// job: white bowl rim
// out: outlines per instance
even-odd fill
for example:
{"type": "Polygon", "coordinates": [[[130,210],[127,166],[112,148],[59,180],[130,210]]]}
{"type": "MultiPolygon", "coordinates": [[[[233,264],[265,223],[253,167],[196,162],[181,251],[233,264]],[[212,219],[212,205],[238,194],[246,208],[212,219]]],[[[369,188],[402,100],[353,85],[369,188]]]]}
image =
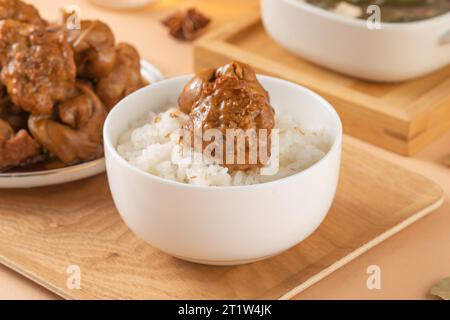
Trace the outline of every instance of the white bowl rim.
{"type": "Polygon", "coordinates": [[[125,106],[125,102],[132,96],[140,94],[141,91],[154,87],[162,86],[170,82],[175,82],[184,79],[187,81],[195,75],[189,74],[175,77],[164,80],[143,88],[131,94],[124,99],[109,113],[104,125],[103,132],[105,151],[108,149],[113,157],[120,163],[129,169],[138,174],[149,178],[164,184],[179,188],[202,189],[223,191],[228,190],[263,188],[272,185],[281,183],[307,173],[311,171],[320,169],[321,165],[329,158],[332,153],[337,152],[336,149],[341,148],[342,144],[343,129],[341,120],[338,114],[332,105],[322,97],[313,91],[297,84],[286,80],[269,76],[258,75],[259,79],[277,82],[285,85],[293,87],[301,92],[310,96],[319,101],[322,106],[331,114],[335,121],[337,131],[334,139],[333,144],[324,157],[309,167],[292,175],[279,179],[267,182],[249,185],[229,186],[207,186],[195,185],[171,180],[154,175],[138,168],[132,165],[121,156],[111,142],[111,138],[109,133],[109,129],[113,115],[125,106]]]}
{"type": "MultiPolygon", "coordinates": [[[[280,0],[294,6],[299,7],[311,13],[322,17],[340,22],[346,24],[367,29],[366,22],[365,20],[356,18],[349,17],[335,13],[329,10],[324,9],[310,4],[303,0],[280,0]]],[[[430,18],[416,21],[408,22],[381,22],[382,28],[380,29],[402,29],[414,27],[419,27],[425,24],[438,23],[442,21],[450,18],[450,12],[449,12],[430,18]]],[[[367,30],[370,31],[377,31],[375,30],[367,30]]]]}

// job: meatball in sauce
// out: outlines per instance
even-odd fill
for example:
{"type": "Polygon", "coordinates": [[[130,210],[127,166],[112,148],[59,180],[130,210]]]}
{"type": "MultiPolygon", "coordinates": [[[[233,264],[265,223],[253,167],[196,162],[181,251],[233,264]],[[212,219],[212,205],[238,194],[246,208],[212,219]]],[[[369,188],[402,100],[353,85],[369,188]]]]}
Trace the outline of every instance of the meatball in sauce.
{"type": "Polygon", "coordinates": [[[245,160],[242,164],[238,159],[238,150],[242,147],[237,145],[237,140],[231,142],[234,146],[231,151],[233,161],[229,161],[229,149],[223,151],[223,165],[231,170],[248,170],[266,165],[267,161],[260,158],[261,148],[266,149],[264,153],[270,157],[270,139],[271,131],[275,125],[275,112],[269,101],[269,95],[257,80],[255,72],[247,65],[236,61],[216,69],[207,70],[200,73],[187,83],[180,96],[178,101],[180,109],[189,115],[189,120],[185,129],[189,130],[192,138],[200,128],[203,133],[209,129],[218,129],[222,134],[225,148],[230,141],[226,142],[229,130],[241,130],[246,133],[252,130],[256,133],[256,139],[258,154],[258,161],[250,161],[250,151],[252,147],[250,139],[246,138],[244,147],[245,155],[245,160]],[[261,131],[265,131],[266,140],[260,139],[261,131]]]}

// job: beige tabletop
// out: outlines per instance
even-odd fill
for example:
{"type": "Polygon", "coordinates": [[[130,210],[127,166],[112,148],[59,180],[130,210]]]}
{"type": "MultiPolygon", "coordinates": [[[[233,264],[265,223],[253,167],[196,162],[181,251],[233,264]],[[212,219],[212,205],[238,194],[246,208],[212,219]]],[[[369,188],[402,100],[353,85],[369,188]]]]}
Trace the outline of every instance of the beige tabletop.
{"type": "MultiPolygon", "coordinates": [[[[450,131],[414,157],[406,158],[381,149],[347,136],[345,139],[354,141],[359,146],[377,156],[394,162],[430,178],[442,186],[445,192],[445,201],[442,208],[389,239],[295,297],[301,299],[428,299],[433,298],[428,293],[433,284],[439,280],[450,275],[450,167],[445,167],[442,163],[443,158],[450,153],[450,131]],[[381,290],[371,290],[367,288],[367,268],[371,265],[378,265],[381,270],[381,290]]],[[[128,41],[137,47],[144,58],[156,65],[168,77],[193,71],[192,46],[187,43],[181,43],[167,36],[166,31],[160,24],[160,20],[177,7],[186,7],[194,5],[209,15],[214,16],[213,28],[252,10],[258,10],[255,0],[197,0],[160,0],[145,9],[137,11],[112,11],[93,6],[86,0],[27,0],[37,6],[44,17],[50,20],[58,18],[60,8],[73,4],[80,6],[82,18],[89,19],[97,18],[109,22],[119,41],[128,41]],[[220,7],[220,17],[216,14],[220,7]]],[[[55,295],[5,267],[0,266],[0,299],[58,299],[55,295]]]]}

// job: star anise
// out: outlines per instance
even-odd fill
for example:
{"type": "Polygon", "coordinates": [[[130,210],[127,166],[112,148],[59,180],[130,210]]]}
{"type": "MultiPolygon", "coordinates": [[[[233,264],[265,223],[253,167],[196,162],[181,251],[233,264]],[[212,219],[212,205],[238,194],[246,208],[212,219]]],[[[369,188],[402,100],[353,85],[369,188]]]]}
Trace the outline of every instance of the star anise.
{"type": "Polygon", "coordinates": [[[191,41],[195,39],[198,35],[212,20],[198,11],[194,8],[191,8],[184,12],[181,11],[174,13],[162,21],[162,24],[168,27],[170,35],[180,40],[184,40],[191,41]]]}

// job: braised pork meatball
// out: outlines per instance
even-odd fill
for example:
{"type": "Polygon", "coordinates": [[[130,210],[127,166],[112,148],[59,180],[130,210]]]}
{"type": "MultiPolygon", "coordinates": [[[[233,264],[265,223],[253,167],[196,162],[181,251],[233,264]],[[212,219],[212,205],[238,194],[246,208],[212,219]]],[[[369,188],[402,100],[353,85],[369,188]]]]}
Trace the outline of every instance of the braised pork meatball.
{"type": "Polygon", "coordinates": [[[103,102],[108,110],[110,110],[123,98],[140,88],[144,85],[140,70],[140,56],[136,49],[132,46],[126,43],[119,43],[116,48],[116,62],[111,72],[107,75],[99,80],[96,86],[96,93],[103,102]]]}
{"type": "MultiPolygon", "coordinates": [[[[249,65],[233,62],[214,70],[207,70],[194,77],[185,87],[178,100],[180,109],[191,117],[185,128],[190,131],[192,138],[199,130],[204,133],[207,129],[219,129],[222,134],[226,145],[226,135],[228,129],[241,129],[244,133],[254,129],[256,134],[258,155],[260,148],[266,148],[266,155],[270,157],[270,135],[275,123],[275,113],[270,103],[268,94],[258,81],[254,72],[249,65]],[[259,140],[260,129],[266,129],[267,139],[263,142],[259,140]]],[[[249,158],[250,142],[246,140],[245,148],[245,163],[238,163],[237,152],[241,146],[236,145],[237,140],[233,149],[232,163],[227,163],[225,157],[228,150],[224,150],[223,165],[232,170],[247,170],[263,166],[268,163],[259,158],[254,164],[249,158]]]]}
{"type": "Polygon", "coordinates": [[[76,86],[77,89],[73,96],[56,106],[56,109],[58,114],[56,118],[41,116],[30,116],[28,123],[29,129],[35,139],[52,154],[59,158],[65,164],[70,165],[85,161],[93,160],[103,156],[103,149],[102,130],[104,121],[107,113],[105,107],[89,86],[84,83],[78,82],[76,86]]]}
{"type": "Polygon", "coordinates": [[[26,23],[39,26],[44,26],[47,24],[46,21],[41,18],[38,11],[34,6],[27,4],[22,1],[16,0],[0,0],[0,20],[4,20],[8,19],[11,20],[15,20],[26,23]]]}
{"type": "Polygon", "coordinates": [[[0,65],[2,69],[0,75],[1,81],[5,85],[13,103],[26,111],[36,114],[50,114],[56,102],[65,100],[73,89],[75,83],[76,71],[72,49],[63,32],[36,26],[12,20],[2,20],[0,24],[0,65]]]}
{"type": "Polygon", "coordinates": [[[88,79],[95,80],[107,75],[114,68],[116,56],[115,45],[115,37],[109,26],[102,22],[97,20],[81,20],[81,30],[68,30],[68,39],[74,50],[78,76],[88,79]]]}
{"type": "Polygon", "coordinates": [[[41,147],[29,134],[26,130],[20,130],[16,133],[8,122],[0,118],[0,172],[7,170],[11,168],[32,163],[38,161],[42,160],[41,147]]]}

